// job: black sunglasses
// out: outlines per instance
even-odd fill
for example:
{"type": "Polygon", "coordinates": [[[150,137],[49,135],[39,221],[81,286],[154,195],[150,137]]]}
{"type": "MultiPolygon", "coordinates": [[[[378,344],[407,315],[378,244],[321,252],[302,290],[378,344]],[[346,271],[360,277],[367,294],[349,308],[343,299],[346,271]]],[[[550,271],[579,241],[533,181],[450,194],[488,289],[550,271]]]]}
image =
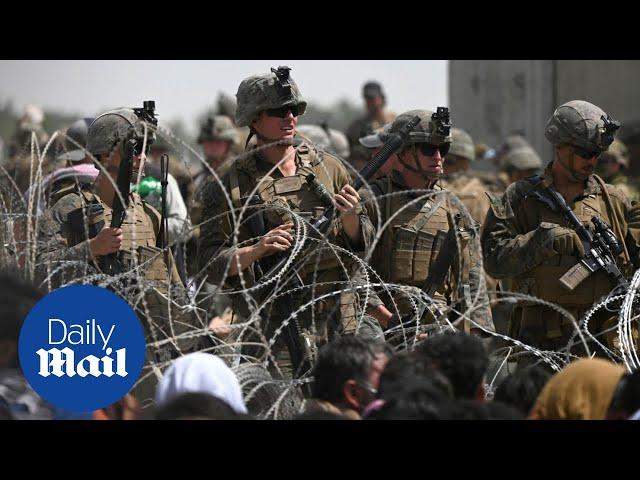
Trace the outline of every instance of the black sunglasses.
{"type": "Polygon", "coordinates": [[[285,118],[290,110],[294,117],[304,114],[305,107],[300,105],[292,105],[290,106],[286,106],[278,108],[270,109],[265,110],[267,116],[272,117],[285,118]]]}
{"type": "Polygon", "coordinates": [[[591,158],[599,156],[601,152],[600,150],[589,150],[579,147],[572,145],[571,145],[575,154],[584,159],[591,159],[591,158]]]}
{"type": "Polygon", "coordinates": [[[441,156],[446,156],[450,148],[450,144],[434,145],[427,143],[419,143],[418,146],[420,151],[426,156],[433,156],[439,149],[441,156]]]}

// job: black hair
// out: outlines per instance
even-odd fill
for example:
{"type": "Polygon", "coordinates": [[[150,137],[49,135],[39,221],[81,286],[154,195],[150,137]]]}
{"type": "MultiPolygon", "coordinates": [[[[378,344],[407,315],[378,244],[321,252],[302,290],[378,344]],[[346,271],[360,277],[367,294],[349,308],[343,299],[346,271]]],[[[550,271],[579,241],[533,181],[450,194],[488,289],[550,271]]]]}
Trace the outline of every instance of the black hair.
{"type": "Polygon", "coordinates": [[[534,405],[539,394],[552,375],[547,369],[537,365],[533,365],[520,369],[506,377],[500,384],[496,390],[494,396],[494,400],[511,406],[519,410],[523,415],[527,416],[534,405]]]}
{"type": "Polygon", "coordinates": [[[318,359],[313,370],[312,394],[314,398],[334,403],[342,401],[344,384],[349,380],[366,381],[377,353],[374,340],[367,339],[359,337],[345,336],[336,339],[322,347],[319,352],[318,359]]]}
{"type": "Polygon", "coordinates": [[[199,392],[189,392],[175,397],[165,405],[158,409],[155,416],[155,420],[173,420],[188,419],[194,417],[198,417],[213,420],[231,420],[246,419],[250,418],[248,415],[240,414],[234,411],[232,407],[222,400],[210,394],[199,392]]]}
{"type": "Polygon", "coordinates": [[[459,399],[449,405],[449,419],[456,420],[524,420],[525,416],[518,410],[509,405],[496,401],[486,402],[477,400],[465,399],[459,399]]]}
{"type": "Polygon", "coordinates": [[[447,398],[453,398],[453,388],[451,384],[444,374],[437,370],[422,356],[414,352],[407,352],[406,351],[397,354],[390,359],[380,377],[380,384],[378,390],[378,398],[386,399],[403,394],[412,379],[421,378],[431,382],[432,386],[439,391],[447,398]]]}
{"type": "Polygon", "coordinates": [[[417,345],[416,352],[424,357],[434,367],[442,372],[449,380],[453,388],[454,398],[474,398],[483,381],[488,365],[488,355],[480,338],[460,332],[447,332],[428,337],[425,341],[417,345]]]}
{"type": "Polygon", "coordinates": [[[429,420],[448,419],[448,409],[447,405],[451,400],[432,380],[421,376],[406,379],[397,390],[393,390],[384,400],[382,407],[373,411],[365,419],[382,420],[429,420]]]}
{"type": "Polygon", "coordinates": [[[634,372],[623,375],[618,384],[614,393],[609,407],[609,411],[621,413],[626,419],[640,409],[640,369],[634,372]]]}

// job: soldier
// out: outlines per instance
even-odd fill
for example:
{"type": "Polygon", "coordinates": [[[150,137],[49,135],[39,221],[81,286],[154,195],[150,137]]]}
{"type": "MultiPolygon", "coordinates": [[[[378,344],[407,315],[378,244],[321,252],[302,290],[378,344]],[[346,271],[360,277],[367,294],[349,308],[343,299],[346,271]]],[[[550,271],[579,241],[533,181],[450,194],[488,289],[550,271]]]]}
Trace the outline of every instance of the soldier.
{"type": "Polygon", "coordinates": [[[527,147],[519,147],[510,151],[503,157],[502,164],[502,173],[506,174],[504,177],[499,175],[499,178],[505,190],[511,184],[536,174],[543,166],[542,161],[533,148],[527,147]]]}
{"type": "Polygon", "coordinates": [[[489,208],[489,202],[484,191],[496,191],[495,181],[490,181],[487,177],[471,171],[471,164],[475,159],[475,145],[470,135],[462,129],[452,128],[451,133],[452,140],[450,148],[445,157],[444,166],[443,188],[450,191],[460,198],[474,220],[482,226],[486,213],[489,208]]]}
{"type": "MultiPolygon", "coordinates": [[[[443,171],[443,155],[447,153],[451,140],[448,119],[426,110],[412,110],[398,116],[389,129],[390,134],[398,131],[417,114],[421,122],[410,134],[408,142],[397,155],[393,170],[389,176],[373,181],[370,190],[364,186],[359,192],[373,228],[385,228],[371,257],[370,264],[384,282],[421,288],[432,273],[432,268],[445,236],[453,227],[459,237],[456,244],[462,246],[451,251],[451,261],[446,267],[444,284],[438,284],[433,298],[440,307],[455,306],[459,311],[462,303],[470,306],[477,294],[480,308],[475,308],[460,327],[471,332],[494,331],[485,285],[478,254],[470,245],[477,234],[477,226],[471,225],[467,216],[458,223],[454,218],[459,210],[438,183],[443,171]],[[427,199],[424,190],[429,190],[427,199]]],[[[387,328],[396,308],[398,316],[415,315],[413,301],[401,287],[393,290],[380,289],[379,295],[372,295],[368,313],[377,319],[383,328],[387,328]]],[[[423,322],[433,322],[439,314],[425,312],[423,322]]],[[[376,232],[369,232],[364,236],[374,236],[376,232]]],[[[373,284],[378,278],[370,275],[373,284]]]]}
{"type": "Polygon", "coordinates": [[[362,117],[355,120],[348,128],[346,132],[351,151],[351,155],[349,160],[357,169],[358,162],[366,161],[368,157],[368,152],[360,145],[359,140],[362,137],[374,133],[395,118],[395,114],[391,112],[385,111],[386,103],[386,98],[381,85],[377,82],[372,81],[364,84],[362,91],[363,98],[366,106],[366,114],[362,117]]]}
{"type": "Polygon", "coordinates": [[[639,199],[637,187],[631,183],[629,178],[626,175],[629,165],[629,152],[626,146],[620,140],[614,140],[607,151],[601,153],[598,159],[598,163],[596,171],[608,184],[614,185],[620,189],[631,201],[639,199]]]}
{"type": "MultiPolygon", "coordinates": [[[[224,176],[235,156],[240,151],[240,134],[232,119],[225,115],[215,115],[210,117],[202,124],[198,138],[198,142],[202,147],[206,162],[210,168],[214,170],[219,177],[224,176]]],[[[203,202],[202,196],[204,187],[211,175],[211,170],[202,164],[201,169],[196,176],[193,183],[194,192],[193,201],[189,202],[189,212],[194,228],[192,238],[187,245],[188,270],[190,275],[194,275],[198,272],[197,263],[197,244],[200,234],[200,224],[202,220],[203,202]]],[[[219,108],[222,100],[227,105],[228,103],[222,93],[218,98],[219,108]]]]}
{"type": "MultiPolygon", "coordinates": [[[[598,155],[612,143],[617,124],[599,107],[584,101],[574,100],[558,107],[548,121],[545,130],[545,137],[554,145],[554,159],[547,167],[543,176],[528,177],[510,185],[503,196],[492,198],[490,211],[485,222],[482,238],[485,266],[490,275],[500,279],[509,278],[514,290],[560,305],[578,320],[603,296],[608,294],[614,286],[604,270],[598,270],[570,289],[560,282],[561,277],[579,262],[585,253],[583,243],[571,224],[561,212],[553,211],[545,201],[549,185],[557,190],[582,223],[593,230],[592,217],[597,216],[613,227],[613,231],[623,247],[616,260],[622,272],[627,276],[639,265],[640,211],[618,188],[607,184],[594,173],[598,155]]],[[[536,303],[528,303],[515,307],[511,325],[511,336],[542,350],[558,350],[566,347],[575,329],[570,320],[557,311],[536,303]]],[[[589,332],[600,333],[609,315],[601,309],[589,322],[589,332]]]]}
{"type": "MultiPolygon", "coordinates": [[[[217,115],[208,118],[202,125],[198,138],[198,142],[202,147],[206,160],[210,167],[214,169],[219,176],[223,176],[229,168],[229,160],[233,158],[234,154],[239,153],[239,146],[240,136],[238,131],[231,118],[224,115],[217,115]]],[[[209,169],[204,169],[202,174],[206,177],[209,173],[209,169]]],[[[198,187],[202,180],[198,180],[198,187]]]]}
{"type": "MultiPolygon", "coordinates": [[[[69,182],[51,194],[51,206],[40,219],[36,266],[38,272],[52,288],[83,277],[103,272],[106,258],[114,253],[120,266],[115,273],[129,273],[117,283],[107,278],[107,284],[133,305],[142,320],[148,342],[170,341],[162,347],[148,347],[147,369],[151,363],[164,361],[192,347],[192,342],[173,338],[193,328],[177,310],[168,311],[167,295],[171,293],[172,303],[188,301],[169,249],[161,249],[161,215],[134,192],[129,194],[129,203],[121,228],[111,228],[112,209],[118,193],[114,184],[118,177],[120,165],[125,155],[124,145],[126,141],[135,141],[131,174],[132,182],[143,168],[145,157],[142,147],[146,143],[147,148],[154,139],[153,127],[147,112],[123,108],[103,113],[92,122],[88,130],[87,149],[96,160],[101,172],[91,186],[69,182]],[[166,288],[169,282],[171,286],[171,292],[166,288]],[[145,122],[149,128],[145,135],[145,122]]],[[[137,398],[142,401],[153,396],[154,380],[149,376],[137,391],[137,398]]],[[[143,378],[151,373],[143,371],[143,378]]]]}
{"type": "MultiPolygon", "coordinates": [[[[326,241],[340,248],[361,251],[366,247],[361,228],[368,220],[360,208],[358,193],[349,185],[350,177],[340,160],[307,144],[297,146],[296,131],[298,116],[304,114],[307,104],[294,81],[289,76],[289,67],[279,67],[266,74],[253,75],[243,80],[238,88],[236,120],[238,126],[248,126],[256,138],[257,148],[250,150],[234,162],[220,184],[212,180],[205,186],[198,259],[201,267],[209,282],[236,290],[254,285],[266,271],[274,266],[281,254],[287,254],[295,243],[292,231],[295,221],[316,219],[328,208],[327,201],[334,202],[339,218],[334,221],[324,239],[310,231],[300,257],[305,263],[296,262],[297,276],[304,286],[285,296],[286,303],[269,302],[268,306],[260,305],[266,313],[261,327],[267,339],[275,340],[273,352],[285,375],[289,375],[283,335],[273,338],[275,330],[287,319],[297,324],[312,355],[315,346],[324,343],[333,333],[354,331],[355,305],[353,294],[331,294],[349,287],[345,281],[347,257],[329,249],[326,241]],[[298,313],[296,318],[287,318],[295,310],[313,300],[313,306],[298,313]],[[248,200],[258,202],[259,206],[250,208],[240,217],[241,210],[248,200]],[[318,184],[326,190],[324,195],[318,194],[318,184]],[[230,197],[224,197],[223,187],[230,197]],[[255,222],[247,217],[262,219],[255,222]],[[232,217],[231,208],[237,218],[232,217]]],[[[246,297],[237,293],[233,296],[235,309],[246,316],[250,316],[246,297]]],[[[288,288],[285,284],[279,292],[286,292],[288,288]]],[[[265,288],[251,292],[262,294],[265,288]]],[[[293,365],[294,375],[299,366],[293,365]]]]}

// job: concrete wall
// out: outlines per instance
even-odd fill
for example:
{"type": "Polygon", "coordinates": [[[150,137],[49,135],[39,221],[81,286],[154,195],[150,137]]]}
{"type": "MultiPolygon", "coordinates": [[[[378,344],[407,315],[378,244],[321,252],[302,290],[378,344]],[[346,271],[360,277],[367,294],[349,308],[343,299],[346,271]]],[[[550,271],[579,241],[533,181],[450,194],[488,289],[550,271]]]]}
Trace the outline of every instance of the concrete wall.
{"type": "MultiPolygon", "coordinates": [[[[567,61],[537,60],[451,60],[449,64],[449,102],[455,125],[468,131],[476,142],[484,142],[496,148],[509,133],[520,131],[534,146],[545,163],[551,160],[551,148],[544,136],[544,125],[556,106],[573,99],[587,100],[601,107],[615,118],[623,122],[640,116],[640,61],[588,60],[567,61]]],[[[491,169],[491,165],[478,163],[476,169],[491,169]]]]}

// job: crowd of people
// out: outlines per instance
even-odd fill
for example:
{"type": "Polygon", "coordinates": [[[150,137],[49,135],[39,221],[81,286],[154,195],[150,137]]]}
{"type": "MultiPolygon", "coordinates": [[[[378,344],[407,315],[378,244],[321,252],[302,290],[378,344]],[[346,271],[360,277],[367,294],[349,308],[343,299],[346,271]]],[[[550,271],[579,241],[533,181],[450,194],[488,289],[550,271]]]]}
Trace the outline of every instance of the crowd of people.
{"type": "Polygon", "coordinates": [[[615,419],[640,418],[638,330],[631,300],[640,282],[634,274],[640,265],[640,208],[633,180],[626,176],[630,153],[619,137],[620,123],[594,104],[578,99],[558,106],[544,128],[555,156],[547,166],[523,135],[511,134],[496,149],[474,141],[461,120],[445,107],[391,113],[381,84],[368,81],[361,90],[367,111],[343,133],[328,126],[301,124],[308,103],[286,66],[245,78],[237,88],[235,112],[221,111],[201,124],[197,148],[187,146],[157,122],[153,101],[140,108],[119,108],[84,118],[49,136],[42,127],[42,112],[32,105],[25,111],[1,169],[2,233],[0,406],[3,418],[164,419],[615,419]],[[40,399],[21,374],[17,354],[18,334],[28,310],[48,291],[76,282],[97,284],[118,293],[134,308],[143,325],[147,341],[145,368],[134,389],[116,404],[94,412],[65,412],[40,399]],[[477,160],[492,161],[495,171],[485,174],[471,168],[477,160]],[[111,222],[119,205],[126,211],[117,227],[111,222]],[[131,189],[120,191],[124,174],[131,189]]]}

